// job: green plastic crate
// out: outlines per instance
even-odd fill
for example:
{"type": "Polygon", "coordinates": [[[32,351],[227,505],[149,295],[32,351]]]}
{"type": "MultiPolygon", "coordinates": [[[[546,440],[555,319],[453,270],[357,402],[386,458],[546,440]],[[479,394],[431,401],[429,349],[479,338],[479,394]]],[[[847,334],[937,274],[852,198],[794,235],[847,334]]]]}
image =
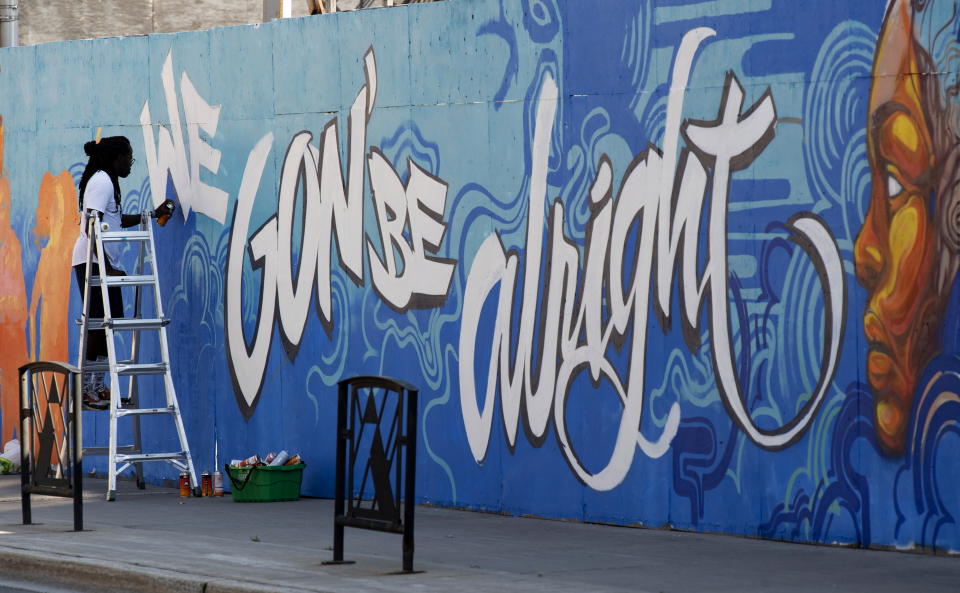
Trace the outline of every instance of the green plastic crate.
{"type": "Polygon", "coordinates": [[[232,498],[236,502],[258,502],[291,501],[299,499],[304,463],[287,466],[265,466],[243,467],[225,466],[227,475],[230,481],[232,498]]]}

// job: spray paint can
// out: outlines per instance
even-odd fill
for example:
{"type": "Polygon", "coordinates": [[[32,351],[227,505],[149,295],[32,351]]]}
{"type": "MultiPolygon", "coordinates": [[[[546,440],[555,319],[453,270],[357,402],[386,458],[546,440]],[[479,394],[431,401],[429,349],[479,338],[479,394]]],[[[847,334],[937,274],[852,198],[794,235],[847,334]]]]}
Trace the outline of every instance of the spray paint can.
{"type": "Polygon", "coordinates": [[[161,205],[166,209],[167,213],[160,215],[157,219],[157,223],[160,227],[165,226],[174,210],[174,204],[172,200],[168,199],[161,205]]]}
{"type": "Polygon", "coordinates": [[[239,462],[238,466],[242,467],[246,467],[262,465],[263,463],[259,456],[255,454],[239,462]]]}
{"type": "Polygon", "coordinates": [[[190,477],[188,472],[182,471],[179,478],[179,491],[180,497],[190,497],[190,477]]]}
{"type": "Polygon", "coordinates": [[[213,494],[212,476],[211,476],[210,472],[204,471],[201,475],[201,495],[204,497],[212,496],[213,494]]]}
{"type": "Polygon", "coordinates": [[[213,496],[220,497],[224,496],[223,479],[222,473],[218,470],[213,473],[213,496]]]}

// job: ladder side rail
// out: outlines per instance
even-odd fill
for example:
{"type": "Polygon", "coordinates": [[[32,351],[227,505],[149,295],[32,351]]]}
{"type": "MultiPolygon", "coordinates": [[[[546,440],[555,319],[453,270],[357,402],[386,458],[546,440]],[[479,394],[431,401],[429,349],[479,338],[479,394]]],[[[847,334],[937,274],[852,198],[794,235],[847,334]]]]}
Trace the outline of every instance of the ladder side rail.
{"type": "Polygon", "coordinates": [[[85,278],[83,290],[82,301],[81,321],[78,359],[77,366],[81,378],[83,378],[86,364],[86,354],[87,338],[89,315],[89,299],[91,295],[90,285],[92,274],[92,267],[91,262],[94,245],[91,239],[92,234],[92,230],[96,224],[98,218],[94,215],[89,215],[86,221],[86,231],[88,239],[85,270],[85,278]]]}
{"type": "Polygon", "coordinates": [[[105,281],[109,275],[107,270],[108,265],[100,231],[105,230],[102,226],[97,228],[95,238],[100,270],[100,285],[104,314],[104,329],[108,354],[109,371],[111,382],[109,414],[108,474],[108,500],[114,500],[116,491],[116,483],[117,425],[120,381],[117,372],[116,348],[112,326],[112,313],[110,305],[108,282],[105,281]]]}
{"type": "MultiPolygon", "coordinates": [[[[139,396],[139,384],[137,375],[129,375],[127,394],[133,408],[139,408],[140,403],[139,396]]],[[[132,427],[133,449],[138,453],[142,452],[142,443],[141,420],[139,416],[135,416],[132,420],[132,427]]],[[[133,364],[137,364],[139,360],[141,329],[136,329],[131,332],[131,351],[129,359],[133,364]]],[[[134,290],[134,318],[142,318],[143,302],[143,289],[142,285],[135,285],[134,290]]],[[[145,275],[145,261],[146,245],[139,240],[137,264],[134,270],[135,275],[145,275]]],[[[142,463],[134,463],[137,487],[141,489],[145,489],[145,476],[142,463]]],[[[142,212],[139,227],[140,231],[148,232],[149,218],[146,214],[142,212]]],[[[125,467],[118,470],[119,475],[125,467]]]]}
{"type": "MultiPolygon", "coordinates": [[[[94,247],[91,239],[93,230],[97,223],[98,218],[95,214],[85,215],[86,221],[87,246],[85,263],[80,330],[77,365],[79,382],[77,402],[82,406],[82,387],[85,378],[86,356],[90,308],[92,268],[92,255],[94,247]]],[[[78,453],[82,458],[82,434],[77,437],[76,443],[78,453]]]]}
{"type": "MultiPolygon", "coordinates": [[[[166,336],[166,327],[161,327],[158,332],[161,360],[168,367],[164,377],[166,401],[168,407],[176,405],[175,391],[172,381],[170,359],[166,336]]],[[[152,275],[154,279],[154,309],[158,319],[163,319],[164,317],[157,264],[153,225],[148,223],[147,225],[150,238],[148,244],[152,275]]]]}
{"type": "MultiPolygon", "coordinates": [[[[196,491],[199,487],[199,483],[192,458],[172,377],[172,369],[167,338],[166,326],[161,326],[158,332],[161,358],[166,367],[164,379],[167,406],[174,409],[174,419],[179,441],[188,471],[192,489],[196,491]]],[[[155,245],[153,224],[148,224],[149,238],[149,253],[154,283],[154,301],[157,317],[161,319],[165,317],[159,283],[159,272],[157,268],[157,258],[155,245]]]]}
{"type": "MultiPolygon", "coordinates": [[[[136,329],[131,332],[131,352],[128,360],[133,364],[137,363],[139,359],[140,337],[141,330],[136,329]]],[[[138,392],[138,384],[135,375],[128,376],[128,387],[127,394],[134,407],[138,407],[139,403],[138,392]]],[[[142,315],[142,286],[137,284],[134,288],[134,309],[133,318],[140,318],[142,315]]],[[[139,241],[137,265],[134,269],[134,275],[145,275],[144,267],[145,245],[139,241]]],[[[140,229],[145,230],[145,221],[141,217],[140,229]]]]}

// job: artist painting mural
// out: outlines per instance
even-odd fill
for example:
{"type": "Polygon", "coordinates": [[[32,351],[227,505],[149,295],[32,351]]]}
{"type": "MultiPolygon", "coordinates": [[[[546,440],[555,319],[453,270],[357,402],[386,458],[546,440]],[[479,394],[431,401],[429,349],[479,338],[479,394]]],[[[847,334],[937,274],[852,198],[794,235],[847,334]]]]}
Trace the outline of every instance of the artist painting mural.
{"type": "MultiPolygon", "coordinates": [[[[79,147],[98,130],[142,139],[139,160],[124,189],[125,211],[176,199],[182,216],[160,235],[158,265],[169,316],[174,372],[191,446],[200,468],[257,451],[296,449],[308,460],[305,494],[332,494],[336,381],[357,374],[395,375],[420,387],[418,493],[433,503],[562,518],[707,530],[801,541],[960,551],[960,430],[960,299],[957,284],[960,243],[958,5],[947,0],[805,5],[776,1],[621,2],[585,13],[578,2],[556,0],[449,2],[282,21],[259,27],[12,49],[0,55],[5,74],[37,68],[58,85],[90,84],[77,72],[95,68],[130,81],[130,92],[109,102],[72,109],[30,78],[0,91],[4,151],[0,176],[0,326],[7,341],[0,360],[3,438],[15,433],[15,368],[28,358],[70,357],[77,340],[70,327],[79,307],[59,264],[74,230],[79,147]]],[[[104,437],[107,422],[91,412],[84,425],[90,441],[104,437]]],[[[151,481],[170,477],[152,467],[151,481]]]]}

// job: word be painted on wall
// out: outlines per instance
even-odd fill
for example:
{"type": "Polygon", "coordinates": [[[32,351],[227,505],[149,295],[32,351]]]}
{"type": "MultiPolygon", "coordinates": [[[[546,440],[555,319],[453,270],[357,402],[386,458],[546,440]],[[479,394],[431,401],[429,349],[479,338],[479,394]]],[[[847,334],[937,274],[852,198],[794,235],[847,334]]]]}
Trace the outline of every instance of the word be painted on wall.
{"type": "Polygon", "coordinates": [[[280,176],[277,212],[248,237],[255,199],[273,142],[273,133],[265,134],[248,155],[234,211],[225,280],[225,329],[229,366],[241,409],[248,418],[255,408],[262,387],[276,314],[288,355],[294,359],[309,313],[315,284],[320,319],[328,328],[333,321],[330,283],[332,234],[336,241],[341,266],[357,285],[364,285],[364,245],[368,256],[373,286],[382,299],[396,310],[434,306],[446,298],[456,262],[437,257],[446,228],[443,217],[448,185],[408,160],[409,176],[405,184],[391,162],[374,146],[365,154],[367,126],[375,105],[377,81],[375,56],[371,49],[365,56],[365,82],[350,109],[348,175],[344,185],[336,118],[330,120],[320,135],[319,147],[311,145],[312,133],[305,131],[295,134],[288,145],[280,176]],[[252,267],[262,273],[257,324],[250,344],[244,336],[242,312],[243,265],[248,253],[252,267]],[[363,233],[365,172],[369,175],[381,249],[363,233]],[[300,239],[298,273],[293,276],[294,213],[298,194],[303,196],[303,233],[300,239]]]}
{"type": "Polygon", "coordinates": [[[613,175],[609,158],[601,156],[590,191],[591,211],[582,281],[578,281],[580,256],[576,245],[564,236],[564,206],[557,200],[550,209],[546,281],[540,281],[548,157],[558,97],[557,85],[548,73],[540,84],[533,139],[527,234],[524,256],[506,251],[496,233],[487,238],[476,253],[466,281],[459,348],[459,373],[462,416],[471,452],[478,463],[484,460],[489,444],[497,389],[508,443],[514,446],[522,412],[527,434],[537,443],[553,423],[564,456],[578,478],[595,490],[610,490],[624,481],[638,448],[653,459],[667,452],[681,422],[679,404],[673,403],[660,436],[651,440],[640,430],[644,409],[647,332],[651,289],[656,293],[654,304],[664,322],[669,322],[671,289],[678,264],[682,318],[689,338],[699,340],[699,317],[705,302],[709,302],[709,335],[715,377],[726,411],[755,444],[766,449],[782,449],[800,438],[812,422],[837,369],[845,314],[845,280],[838,248],[827,226],[811,213],[798,214],[789,221],[793,241],[802,247],[819,273],[825,303],[822,363],[816,388],[792,419],[773,430],[757,426],[746,407],[738,379],[729,312],[726,221],[731,172],[746,168],[763,151],[775,133],[776,111],[770,90],[744,111],[744,92],[733,73],[728,74],[716,121],[681,121],[684,96],[694,56],[704,40],[716,34],[711,28],[697,28],[684,35],[672,71],[663,152],[651,149],[636,156],[624,175],[616,201],[612,199],[613,175]],[[614,387],[622,406],[616,441],[606,465],[595,473],[584,468],[567,433],[565,406],[574,379],[587,370],[594,383],[603,378],[614,387]],[[475,353],[481,310],[496,287],[500,287],[490,353],[475,353]],[[626,378],[606,356],[612,343],[628,340],[632,349],[626,378]],[[475,366],[478,356],[489,361],[482,407],[478,405],[475,366]],[[521,265],[525,266],[518,324],[514,321],[516,286],[521,265]],[[542,320],[539,355],[532,352],[538,315],[542,320]],[[701,234],[700,223],[707,195],[711,196],[706,229],[701,234]],[[545,311],[537,311],[538,287],[543,285],[545,311]],[[700,240],[707,240],[706,261],[699,261],[700,240]],[[677,157],[681,134],[686,144],[677,157]],[[624,278],[625,262],[634,265],[624,278]],[[635,226],[638,240],[629,240],[635,226]]]}

